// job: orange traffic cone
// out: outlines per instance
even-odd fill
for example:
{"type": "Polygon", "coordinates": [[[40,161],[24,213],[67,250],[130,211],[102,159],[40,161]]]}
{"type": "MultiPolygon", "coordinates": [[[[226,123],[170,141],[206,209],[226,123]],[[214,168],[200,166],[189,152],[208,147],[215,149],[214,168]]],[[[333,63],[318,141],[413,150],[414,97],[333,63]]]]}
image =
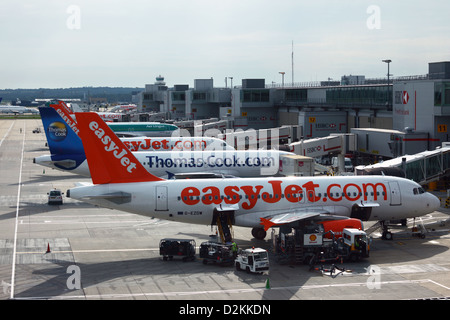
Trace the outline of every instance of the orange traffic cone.
{"type": "Polygon", "coordinates": [[[46,253],[51,253],[50,247],[48,242],[47,250],[46,253]]]}

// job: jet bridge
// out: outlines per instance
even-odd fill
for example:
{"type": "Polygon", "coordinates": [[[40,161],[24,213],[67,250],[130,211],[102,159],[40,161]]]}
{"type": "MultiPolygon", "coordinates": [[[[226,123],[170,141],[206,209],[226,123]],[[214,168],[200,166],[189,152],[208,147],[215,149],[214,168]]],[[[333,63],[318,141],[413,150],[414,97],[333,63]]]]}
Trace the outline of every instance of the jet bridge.
{"type": "MultiPolygon", "coordinates": [[[[337,155],[339,172],[345,172],[344,165],[344,155],[348,152],[356,151],[356,144],[357,140],[355,134],[333,134],[326,137],[302,140],[297,142],[292,143],[289,145],[290,151],[298,155],[310,157],[317,157],[329,155],[337,155]]],[[[318,171],[324,172],[325,171],[329,171],[329,168],[318,168],[318,171]]]]}
{"type": "Polygon", "coordinates": [[[422,185],[428,184],[430,182],[438,180],[450,173],[450,148],[448,146],[431,151],[426,151],[412,155],[406,155],[386,161],[371,165],[365,166],[356,166],[356,174],[359,175],[384,174],[388,175],[393,168],[402,169],[406,178],[414,181],[422,185]],[[378,174],[373,172],[378,171],[378,174]],[[382,170],[386,168],[385,172],[382,170]]]}

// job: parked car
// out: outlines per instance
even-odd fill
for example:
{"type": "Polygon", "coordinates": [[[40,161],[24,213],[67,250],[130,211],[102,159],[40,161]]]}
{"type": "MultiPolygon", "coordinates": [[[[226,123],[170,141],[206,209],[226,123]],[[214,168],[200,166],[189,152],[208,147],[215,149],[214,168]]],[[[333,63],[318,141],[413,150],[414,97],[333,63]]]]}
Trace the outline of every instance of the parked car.
{"type": "Polygon", "coordinates": [[[49,205],[56,204],[61,205],[63,204],[63,200],[62,195],[63,197],[64,193],[57,189],[54,189],[47,193],[48,197],[48,203],[49,205]]]}

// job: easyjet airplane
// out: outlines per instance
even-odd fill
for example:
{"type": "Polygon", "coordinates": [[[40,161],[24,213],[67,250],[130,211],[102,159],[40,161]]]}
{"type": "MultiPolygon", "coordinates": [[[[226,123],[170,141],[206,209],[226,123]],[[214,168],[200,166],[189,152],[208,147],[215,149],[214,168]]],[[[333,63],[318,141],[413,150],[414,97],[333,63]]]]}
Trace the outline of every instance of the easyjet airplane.
{"type": "MultiPolygon", "coordinates": [[[[224,141],[220,139],[212,137],[193,137],[177,136],[181,131],[173,131],[172,137],[149,137],[145,136],[139,137],[122,137],[121,139],[131,151],[186,151],[190,150],[194,151],[209,150],[236,150],[224,141]]],[[[59,100],[53,103],[49,103],[49,107],[53,108],[57,114],[50,110],[41,108],[39,109],[46,133],[52,130],[56,122],[61,122],[64,127],[69,126],[78,136],[78,130],[75,115],[65,103],[64,101],[59,100]]],[[[56,139],[52,139],[49,143],[50,147],[58,145],[62,148],[62,144],[67,145],[67,141],[63,141],[56,139]]],[[[84,153],[80,140],[72,137],[72,140],[76,140],[80,153],[84,153]]],[[[70,129],[64,128],[65,132],[70,129]]],[[[60,136],[65,134],[62,131],[60,136]]]]}
{"type": "Polygon", "coordinates": [[[382,221],[403,219],[421,216],[436,210],[440,204],[436,197],[424,191],[417,183],[403,178],[387,176],[284,177],[209,179],[165,180],[154,175],[143,167],[133,154],[95,113],[81,113],[76,115],[92,178],[93,184],[87,184],[67,190],[68,197],[101,206],[156,218],[196,224],[211,225],[218,214],[224,214],[229,216],[234,225],[253,228],[252,233],[256,238],[263,239],[268,228],[307,219],[318,220],[330,220],[348,217],[364,220],[378,220],[382,221]]]}

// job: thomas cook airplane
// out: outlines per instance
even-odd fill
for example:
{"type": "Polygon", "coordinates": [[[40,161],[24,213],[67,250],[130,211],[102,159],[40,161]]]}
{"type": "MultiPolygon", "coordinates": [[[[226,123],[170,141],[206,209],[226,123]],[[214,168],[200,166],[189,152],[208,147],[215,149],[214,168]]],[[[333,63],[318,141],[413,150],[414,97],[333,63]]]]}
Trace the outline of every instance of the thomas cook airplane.
{"type": "MultiPolygon", "coordinates": [[[[172,138],[164,137],[160,138],[152,137],[152,148],[145,149],[148,144],[144,141],[151,138],[121,138],[125,145],[134,150],[139,147],[141,151],[135,153],[136,159],[155,175],[170,178],[177,174],[206,172],[211,173],[244,177],[267,175],[275,175],[278,171],[281,156],[292,153],[276,150],[236,150],[219,139],[208,137],[182,137],[172,138]],[[161,152],[165,146],[170,149],[165,152],[161,152]]],[[[51,154],[34,158],[33,162],[40,165],[89,177],[90,173],[82,143],[78,135],[79,129],[75,120],[60,109],[52,107],[39,107],[51,154]]]]}
{"type": "Polygon", "coordinates": [[[86,184],[66,190],[68,197],[104,207],[156,218],[188,223],[210,225],[225,216],[231,225],[250,227],[255,238],[264,239],[267,230],[271,227],[294,223],[303,220],[330,220],[348,217],[364,220],[386,220],[411,218],[421,216],[436,210],[440,204],[438,199],[433,195],[424,191],[417,183],[403,178],[386,176],[285,177],[281,178],[269,177],[249,178],[166,180],[154,175],[143,167],[133,154],[95,113],[76,114],[80,132],[92,176],[92,184],[86,184]]]}

